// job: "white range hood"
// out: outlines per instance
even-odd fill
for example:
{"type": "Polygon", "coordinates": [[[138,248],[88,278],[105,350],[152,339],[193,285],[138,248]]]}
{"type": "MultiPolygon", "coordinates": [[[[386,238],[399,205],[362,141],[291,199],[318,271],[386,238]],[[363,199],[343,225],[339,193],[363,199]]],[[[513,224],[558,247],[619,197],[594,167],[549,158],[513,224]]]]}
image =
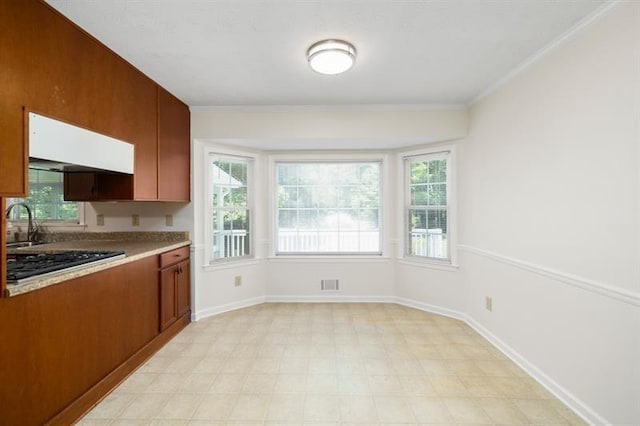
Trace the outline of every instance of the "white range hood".
{"type": "Polygon", "coordinates": [[[133,174],[134,168],[134,146],[129,143],[59,121],[30,112],[28,116],[29,140],[29,162],[31,168],[69,172],[92,171],[104,171],[128,174],[133,174]]]}

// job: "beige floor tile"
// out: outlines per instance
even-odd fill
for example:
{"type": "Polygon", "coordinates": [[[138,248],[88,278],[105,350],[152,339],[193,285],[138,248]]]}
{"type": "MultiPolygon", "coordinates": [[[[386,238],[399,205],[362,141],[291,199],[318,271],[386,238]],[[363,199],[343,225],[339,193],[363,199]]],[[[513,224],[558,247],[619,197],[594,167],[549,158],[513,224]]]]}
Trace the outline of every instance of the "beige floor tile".
{"type": "Polygon", "coordinates": [[[588,424],[584,420],[575,413],[560,401],[556,399],[550,401],[552,406],[555,408],[559,415],[560,415],[572,426],[585,426],[588,424]]]}
{"type": "Polygon", "coordinates": [[[364,358],[364,364],[367,374],[372,375],[392,375],[396,374],[393,364],[390,359],[368,358],[364,358]]]}
{"type": "Polygon", "coordinates": [[[193,414],[200,404],[203,398],[203,395],[193,394],[176,394],[171,396],[164,406],[155,417],[158,419],[179,419],[186,420],[190,419],[193,414]]]}
{"type": "Polygon", "coordinates": [[[242,388],[240,393],[247,394],[270,394],[273,392],[276,381],[277,375],[273,374],[248,374],[245,380],[242,388]]]}
{"type": "Polygon", "coordinates": [[[528,424],[528,419],[514,403],[507,399],[487,398],[479,400],[479,404],[491,419],[494,423],[502,425],[521,425],[528,424]]]}
{"type": "Polygon", "coordinates": [[[130,376],[117,388],[117,392],[122,393],[140,393],[144,392],[147,388],[157,377],[158,373],[146,373],[139,370],[130,376]]]}
{"type": "Polygon", "coordinates": [[[338,375],[347,374],[345,375],[362,374],[366,374],[367,372],[364,362],[362,358],[358,356],[359,357],[347,358],[336,357],[336,371],[338,375]]]}
{"type": "Polygon", "coordinates": [[[123,419],[145,419],[149,421],[155,417],[158,412],[165,406],[172,395],[162,394],[140,394],[121,412],[118,418],[123,419]]]}
{"type": "Polygon", "coordinates": [[[232,355],[235,348],[235,344],[222,344],[218,343],[211,346],[208,352],[207,351],[207,356],[218,357],[225,358],[232,355]]]}
{"type": "Polygon", "coordinates": [[[349,395],[340,397],[339,401],[340,407],[340,418],[342,423],[346,422],[365,423],[376,423],[378,420],[375,402],[372,396],[357,396],[349,395]]]}
{"type": "Polygon", "coordinates": [[[189,325],[82,420],[79,424],[234,425],[371,425],[494,424],[498,425],[539,424],[585,425],[583,421],[505,356],[462,322],[393,304],[282,304],[259,305],[219,315],[189,325]]]}
{"type": "Polygon", "coordinates": [[[210,393],[236,393],[241,391],[245,380],[246,376],[242,374],[218,374],[215,378],[213,382],[208,391],[210,393]]]}
{"type": "Polygon", "coordinates": [[[258,350],[257,355],[258,358],[275,358],[280,359],[283,357],[285,345],[276,343],[271,343],[268,335],[266,339],[270,343],[266,343],[261,346],[258,350]]]}
{"type": "Polygon", "coordinates": [[[283,358],[281,362],[279,370],[279,374],[308,374],[309,358],[283,358]]]}
{"type": "Polygon", "coordinates": [[[454,376],[437,376],[430,379],[430,380],[433,387],[439,396],[446,397],[462,397],[469,396],[469,392],[463,383],[458,377],[454,376]]]}
{"type": "Polygon", "coordinates": [[[259,357],[254,359],[248,371],[252,374],[277,374],[279,370],[280,364],[280,358],[261,358],[259,357]]]}
{"type": "Polygon", "coordinates": [[[162,393],[167,394],[176,392],[182,385],[185,379],[185,375],[170,373],[164,374],[158,374],[153,382],[146,388],[145,393],[162,393]]]}
{"type": "Polygon", "coordinates": [[[236,404],[229,417],[230,421],[246,420],[255,421],[264,421],[269,405],[271,397],[270,395],[241,395],[238,398],[236,404]]]}
{"type": "Polygon", "coordinates": [[[169,357],[165,356],[155,356],[150,358],[147,362],[140,367],[139,371],[146,373],[164,373],[168,369],[170,365],[176,358],[173,356],[169,357]]]}
{"type": "Polygon", "coordinates": [[[114,420],[109,424],[111,425],[122,426],[147,426],[151,425],[152,420],[140,419],[121,419],[119,418],[114,420]]]}
{"type": "Polygon", "coordinates": [[[238,398],[238,394],[211,394],[203,397],[202,401],[192,416],[192,420],[219,421],[223,421],[227,420],[233,409],[238,398]]]}
{"type": "Polygon", "coordinates": [[[274,393],[278,394],[289,393],[305,393],[307,389],[307,374],[279,374],[276,378],[274,393]]]}
{"type": "Polygon", "coordinates": [[[475,363],[485,375],[491,376],[514,377],[518,371],[514,368],[514,364],[510,361],[498,360],[474,360],[475,363]]]}
{"type": "Polygon", "coordinates": [[[168,366],[167,372],[182,374],[188,374],[195,371],[196,367],[202,362],[211,360],[213,358],[207,357],[195,357],[181,356],[181,357],[174,359],[172,363],[168,366]]]}
{"type": "Polygon", "coordinates": [[[115,419],[136,397],[132,395],[114,392],[106,397],[104,400],[88,413],[85,419],[115,419]]]}
{"type": "MultiPolygon", "coordinates": [[[[195,373],[207,373],[212,374],[217,373],[221,371],[227,360],[224,358],[218,357],[208,356],[205,358],[203,358],[197,361],[196,365],[190,370],[195,373]]],[[[188,360],[191,358],[184,358],[188,360]]]]}
{"type": "Polygon", "coordinates": [[[498,397],[503,396],[503,393],[499,387],[491,381],[488,381],[486,377],[460,377],[460,380],[463,384],[468,392],[469,395],[473,397],[498,397]]]}
{"type": "Polygon", "coordinates": [[[336,374],[336,361],[333,357],[329,358],[319,358],[311,357],[309,360],[309,374],[336,374]]]}
{"type": "Polygon", "coordinates": [[[555,408],[553,403],[549,400],[532,400],[518,399],[513,401],[524,414],[531,423],[540,424],[567,424],[566,421],[555,408]]]}
{"type": "Polygon", "coordinates": [[[288,395],[274,395],[269,405],[266,418],[267,421],[294,422],[303,420],[304,413],[304,405],[305,395],[300,395],[290,394],[288,395]]]}
{"type": "Polygon", "coordinates": [[[371,389],[369,383],[369,379],[367,375],[361,374],[353,374],[351,375],[339,375],[337,378],[338,390],[338,394],[343,395],[372,395],[371,389]]]}
{"type": "Polygon", "coordinates": [[[189,424],[189,420],[183,419],[155,419],[150,422],[150,426],[186,426],[189,424]]]}
{"type": "Polygon", "coordinates": [[[334,396],[314,395],[308,395],[305,400],[304,409],[304,423],[311,422],[338,421],[340,413],[339,412],[338,398],[334,396]]]}
{"type": "Polygon", "coordinates": [[[443,401],[454,421],[460,424],[474,424],[489,425],[493,423],[484,411],[473,399],[461,398],[444,398],[443,401]]]}
{"type": "MultiPolygon", "coordinates": [[[[290,358],[309,358],[311,352],[310,347],[305,344],[298,344],[292,343],[294,344],[287,344],[284,349],[283,354],[283,359],[287,360],[290,358]]],[[[292,338],[290,337],[288,341],[290,342],[292,338]]]]}
{"type": "Polygon", "coordinates": [[[453,419],[451,415],[442,400],[438,398],[428,397],[412,397],[408,399],[416,420],[420,423],[451,423],[453,419]]]}
{"type": "Polygon", "coordinates": [[[423,359],[419,361],[424,373],[429,375],[436,376],[446,376],[452,374],[449,369],[447,365],[446,361],[438,359],[423,359]]]}
{"type": "Polygon", "coordinates": [[[483,376],[484,374],[482,370],[476,365],[474,361],[470,360],[451,360],[447,362],[447,368],[450,373],[460,376],[483,376]]]}
{"type": "Polygon", "coordinates": [[[230,358],[225,361],[224,366],[223,373],[232,374],[246,374],[250,372],[252,365],[252,358],[230,358]]]}
{"type": "Polygon", "coordinates": [[[191,373],[186,376],[182,381],[178,389],[178,392],[189,393],[207,393],[211,387],[213,383],[216,378],[216,374],[204,373],[200,374],[196,373],[191,373]]]}
{"type": "Polygon", "coordinates": [[[522,378],[518,377],[494,377],[489,379],[489,382],[498,390],[499,390],[504,397],[513,398],[521,398],[526,399],[533,398],[537,398],[541,393],[540,389],[533,387],[522,378]]]}
{"type": "Polygon", "coordinates": [[[111,424],[112,420],[111,418],[107,419],[90,419],[85,417],[75,424],[77,426],[107,426],[111,424]]]}
{"type": "Polygon", "coordinates": [[[307,393],[312,394],[326,394],[333,395],[337,394],[338,390],[337,383],[337,375],[333,374],[309,374],[307,377],[307,393]]]}
{"type": "Polygon", "coordinates": [[[404,390],[402,384],[396,375],[369,375],[369,385],[372,393],[376,395],[403,395],[404,390]]]}
{"type": "Polygon", "coordinates": [[[404,394],[408,396],[428,396],[430,397],[438,395],[430,380],[427,376],[417,376],[398,376],[403,388],[404,394]]]}
{"type": "Polygon", "coordinates": [[[391,359],[390,364],[391,362],[392,372],[398,375],[425,375],[426,373],[422,368],[421,362],[415,359],[408,358],[406,359],[391,359]]]}
{"type": "Polygon", "coordinates": [[[377,412],[381,423],[398,422],[415,422],[415,418],[406,398],[391,396],[375,396],[375,401],[377,412]]]}

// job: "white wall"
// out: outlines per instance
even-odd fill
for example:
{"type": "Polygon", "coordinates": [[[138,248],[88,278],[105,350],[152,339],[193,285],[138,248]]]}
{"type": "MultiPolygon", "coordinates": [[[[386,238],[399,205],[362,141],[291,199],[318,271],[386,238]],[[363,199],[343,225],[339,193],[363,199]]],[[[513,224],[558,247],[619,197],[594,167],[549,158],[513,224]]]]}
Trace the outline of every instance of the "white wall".
{"type": "Polygon", "coordinates": [[[192,215],[192,209],[189,203],[147,202],[95,202],[93,203],[85,203],[85,230],[89,232],[152,231],[192,231],[193,226],[192,215]],[[102,214],[104,218],[104,225],[97,226],[97,214],[102,214]],[[132,218],[134,214],[139,216],[139,226],[132,226],[132,218]],[[171,215],[173,219],[173,225],[167,226],[166,215],[171,215]]]}
{"type": "MultiPolygon", "coordinates": [[[[197,108],[192,111],[194,195],[194,226],[196,318],[227,309],[266,300],[355,300],[390,300],[394,295],[394,264],[392,259],[395,252],[394,230],[395,214],[392,193],[385,194],[384,241],[384,255],[382,259],[364,259],[348,261],[341,259],[276,259],[270,256],[271,236],[269,205],[268,164],[270,152],[283,146],[277,141],[286,141],[304,149],[304,141],[311,141],[317,148],[317,139],[323,139],[322,147],[330,146],[334,142],[343,148],[345,139],[363,141],[369,149],[375,148],[375,141],[388,143],[391,138],[413,144],[455,138],[466,134],[468,123],[466,110],[459,108],[416,108],[401,111],[373,109],[367,110],[339,109],[335,110],[311,109],[239,110],[225,111],[217,109],[208,110],[197,108]],[[231,153],[246,150],[257,154],[257,180],[254,228],[258,262],[230,264],[232,268],[204,267],[204,204],[206,187],[203,178],[205,150],[212,148],[231,153]],[[321,292],[319,281],[324,278],[336,278],[340,280],[340,293],[321,292]],[[243,275],[243,284],[239,289],[232,286],[234,275],[243,275]],[[257,278],[247,280],[245,276],[257,278]]],[[[395,159],[391,156],[385,164],[384,191],[396,187],[395,159]]],[[[386,152],[378,151],[378,158],[390,155],[386,152]]],[[[315,155],[307,151],[299,151],[301,155],[315,155]]]]}
{"type": "MultiPolygon", "coordinates": [[[[203,220],[202,152],[207,144],[221,142],[244,143],[256,148],[279,139],[388,139],[396,136],[406,142],[455,139],[466,133],[466,119],[454,118],[430,136],[429,126],[438,120],[426,113],[359,111],[193,111],[192,132],[194,139],[194,217],[196,315],[204,315],[262,300],[312,300],[320,298],[319,279],[343,277],[347,296],[373,299],[394,296],[402,303],[457,316],[471,323],[593,423],[640,424],[640,251],[640,182],[639,133],[640,113],[640,2],[620,2],[597,20],[569,38],[496,91],[471,107],[469,136],[457,143],[458,167],[458,270],[442,270],[418,266],[393,258],[402,237],[401,227],[396,226],[387,241],[389,258],[368,262],[311,261],[268,259],[270,239],[267,222],[258,226],[258,261],[238,268],[206,270],[202,268],[203,220]],[[241,273],[248,287],[233,288],[232,277],[241,273]],[[485,296],[493,297],[493,312],[484,309],[485,296]]],[[[268,222],[268,199],[262,198],[257,208],[268,222]]],[[[265,198],[269,188],[262,187],[265,198]]]]}
{"type": "MultiPolygon", "coordinates": [[[[462,283],[456,283],[466,299],[465,313],[524,358],[530,367],[541,370],[551,386],[562,386],[594,423],[605,420],[615,424],[639,424],[640,418],[640,314],[638,306],[640,288],[639,211],[640,77],[640,2],[624,2],[559,46],[493,94],[472,106],[470,134],[459,146],[460,267],[462,283]],[[484,296],[493,296],[493,313],[484,310],[484,296]]],[[[423,300],[443,298],[425,294],[423,300]]]]}
{"type": "Polygon", "coordinates": [[[344,107],[337,109],[315,108],[286,108],[281,109],[237,110],[226,110],[199,108],[192,109],[191,133],[194,139],[212,139],[236,144],[241,143],[261,150],[292,149],[304,149],[308,145],[315,149],[344,149],[346,139],[352,147],[357,144],[356,148],[373,149],[414,145],[461,138],[467,134],[468,117],[466,108],[460,107],[439,108],[413,107],[381,109],[380,108],[358,109],[344,107]]]}

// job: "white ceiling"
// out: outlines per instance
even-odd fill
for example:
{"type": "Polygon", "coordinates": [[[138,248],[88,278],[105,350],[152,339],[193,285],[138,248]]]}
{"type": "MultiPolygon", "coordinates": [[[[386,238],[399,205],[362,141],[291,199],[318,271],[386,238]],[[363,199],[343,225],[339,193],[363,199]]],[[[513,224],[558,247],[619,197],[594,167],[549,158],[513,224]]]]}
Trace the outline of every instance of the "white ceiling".
{"type": "Polygon", "coordinates": [[[606,0],[222,0],[46,0],[51,5],[191,106],[270,105],[386,105],[410,104],[431,105],[458,105],[468,103],[528,58],[552,42],[602,5],[606,0]],[[356,45],[358,56],[354,68],[340,76],[325,76],[310,71],[304,52],[313,43],[324,38],[342,38],[356,45]]]}

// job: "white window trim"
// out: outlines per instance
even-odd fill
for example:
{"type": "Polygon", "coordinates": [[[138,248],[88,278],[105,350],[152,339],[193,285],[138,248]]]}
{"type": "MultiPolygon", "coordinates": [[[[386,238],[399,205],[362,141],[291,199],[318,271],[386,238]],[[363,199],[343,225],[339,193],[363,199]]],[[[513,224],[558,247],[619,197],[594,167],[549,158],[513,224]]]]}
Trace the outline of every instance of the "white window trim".
{"type": "Polygon", "coordinates": [[[398,153],[397,161],[398,179],[402,186],[402,190],[397,192],[399,199],[397,203],[399,207],[397,213],[402,220],[398,220],[398,235],[402,236],[397,248],[397,257],[403,264],[412,264],[439,269],[458,270],[457,237],[457,186],[456,177],[457,173],[456,150],[455,145],[440,145],[432,147],[398,153]],[[407,158],[418,158],[422,156],[431,156],[445,151],[449,151],[449,169],[447,173],[447,185],[449,244],[449,259],[441,260],[409,255],[405,252],[408,242],[407,232],[408,227],[406,214],[410,197],[408,182],[408,171],[405,166],[407,158]]]}
{"type": "Polygon", "coordinates": [[[204,161],[204,175],[206,176],[205,191],[206,191],[205,198],[204,217],[205,225],[204,270],[221,269],[224,265],[231,264],[240,264],[255,261],[255,207],[254,198],[255,178],[256,174],[255,170],[259,157],[258,155],[250,152],[219,147],[207,146],[204,150],[203,163],[204,161]],[[246,256],[240,256],[228,258],[212,259],[213,232],[211,219],[213,215],[213,193],[212,189],[213,181],[212,176],[213,170],[210,166],[210,158],[215,155],[232,159],[245,159],[251,163],[248,171],[247,198],[249,210],[250,237],[250,255],[246,256]]]}
{"type": "Polygon", "coordinates": [[[313,259],[330,258],[334,259],[341,258],[383,258],[388,257],[386,245],[388,238],[385,225],[386,217],[385,207],[389,181],[389,154],[371,152],[369,153],[298,153],[276,154],[269,155],[268,162],[269,179],[268,180],[269,192],[270,232],[269,259],[313,259]],[[377,162],[381,164],[379,221],[380,225],[380,253],[329,253],[325,254],[321,253],[294,253],[290,254],[277,252],[276,245],[278,233],[277,224],[277,194],[276,165],[281,162],[377,162]]]}

